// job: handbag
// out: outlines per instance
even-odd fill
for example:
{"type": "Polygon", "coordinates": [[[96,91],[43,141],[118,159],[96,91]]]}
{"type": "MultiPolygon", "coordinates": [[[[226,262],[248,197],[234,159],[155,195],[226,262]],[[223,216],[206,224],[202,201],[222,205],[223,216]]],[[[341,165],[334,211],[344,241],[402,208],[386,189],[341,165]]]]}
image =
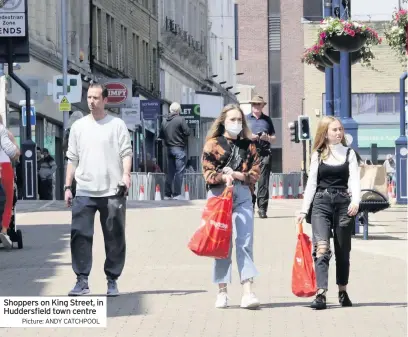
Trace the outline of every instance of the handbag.
{"type": "Polygon", "coordinates": [[[228,257],[230,252],[232,231],[232,212],[233,202],[232,195],[233,187],[226,187],[222,194],[219,196],[213,196],[208,199],[201,218],[201,225],[193,235],[188,244],[188,248],[194,253],[199,256],[214,257],[212,258],[223,259],[228,257]]]}
{"type": "Polygon", "coordinates": [[[365,164],[360,167],[360,176],[361,196],[361,200],[359,206],[359,212],[368,212],[375,213],[390,207],[388,199],[388,194],[387,190],[388,184],[388,179],[385,167],[381,165],[371,165],[365,164]]]}
{"type": "Polygon", "coordinates": [[[292,270],[292,292],[295,296],[300,297],[310,297],[314,295],[317,291],[316,281],[316,277],[313,265],[312,255],[311,251],[312,247],[312,244],[309,236],[303,233],[303,228],[302,224],[298,224],[299,228],[299,231],[294,260],[292,270]]]}

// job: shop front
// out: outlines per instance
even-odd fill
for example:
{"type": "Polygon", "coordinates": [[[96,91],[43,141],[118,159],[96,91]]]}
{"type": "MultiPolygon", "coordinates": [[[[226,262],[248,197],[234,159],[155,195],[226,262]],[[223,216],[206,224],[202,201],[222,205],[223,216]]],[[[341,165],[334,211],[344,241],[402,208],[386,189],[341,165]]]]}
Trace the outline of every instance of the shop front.
{"type": "Polygon", "coordinates": [[[365,158],[371,158],[371,150],[372,144],[376,145],[378,153],[378,160],[381,162],[386,159],[387,154],[395,155],[395,141],[400,135],[399,125],[393,125],[375,126],[361,125],[360,123],[358,131],[358,144],[361,155],[365,158]]]}

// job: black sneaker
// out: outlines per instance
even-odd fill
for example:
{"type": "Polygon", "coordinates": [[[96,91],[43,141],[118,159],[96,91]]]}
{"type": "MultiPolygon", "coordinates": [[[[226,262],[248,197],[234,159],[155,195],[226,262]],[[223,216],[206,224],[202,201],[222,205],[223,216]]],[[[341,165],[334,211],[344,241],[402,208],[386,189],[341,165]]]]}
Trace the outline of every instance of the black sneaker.
{"type": "Polygon", "coordinates": [[[264,219],[268,217],[267,216],[266,211],[262,210],[258,210],[258,213],[259,217],[264,219]]]}
{"type": "Polygon", "coordinates": [[[338,296],[340,305],[343,307],[352,307],[352,303],[346,291],[339,291],[338,296]]]}
{"type": "Polygon", "coordinates": [[[81,296],[86,295],[90,293],[90,290],[88,285],[88,281],[87,279],[82,277],[78,277],[77,280],[77,282],[73,289],[69,292],[68,296],[81,296]]]}
{"type": "Polygon", "coordinates": [[[112,297],[119,296],[119,291],[118,289],[116,280],[110,279],[108,279],[107,288],[107,296],[112,297]]]}
{"type": "Polygon", "coordinates": [[[322,294],[317,294],[315,300],[312,302],[311,307],[312,308],[318,310],[322,310],[327,308],[326,301],[326,296],[322,294]]]}

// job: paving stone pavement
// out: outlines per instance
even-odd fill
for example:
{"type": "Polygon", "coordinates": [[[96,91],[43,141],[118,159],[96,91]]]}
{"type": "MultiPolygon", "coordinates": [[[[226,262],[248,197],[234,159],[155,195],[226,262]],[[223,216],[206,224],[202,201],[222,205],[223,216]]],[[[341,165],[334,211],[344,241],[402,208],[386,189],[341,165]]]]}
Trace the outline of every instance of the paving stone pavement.
{"type": "MultiPolygon", "coordinates": [[[[233,283],[229,289],[231,307],[223,310],[214,309],[216,287],[211,284],[212,259],[194,256],[187,248],[187,242],[199,223],[203,201],[187,202],[133,202],[127,214],[127,262],[119,286],[122,296],[108,299],[108,328],[12,328],[0,329],[0,336],[15,337],[22,336],[88,336],[187,337],[288,336],[316,337],[320,336],[343,337],[401,337],[407,335],[407,208],[395,208],[370,216],[370,239],[364,242],[359,235],[353,239],[349,293],[355,305],[351,308],[340,308],[337,302],[334,262],[330,269],[329,310],[316,312],[307,307],[310,298],[298,298],[291,294],[291,270],[296,241],[294,215],[300,204],[300,200],[271,200],[268,219],[255,219],[255,261],[261,274],[255,281],[255,291],[262,303],[261,310],[251,311],[239,309],[241,294],[235,259],[233,261],[233,283]]],[[[0,248],[0,296],[65,296],[74,284],[75,280],[70,263],[69,239],[70,235],[70,215],[60,202],[42,203],[21,205],[17,219],[24,236],[24,249],[7,252],[0,248]]],[[[105,294],[106,286],[103,265],[105,253],[98,217],[95,228],[93,269],[90,279],[91,294],[105,294]]],[[[304,229],[310,234],[307,224],[304,229]]]]}

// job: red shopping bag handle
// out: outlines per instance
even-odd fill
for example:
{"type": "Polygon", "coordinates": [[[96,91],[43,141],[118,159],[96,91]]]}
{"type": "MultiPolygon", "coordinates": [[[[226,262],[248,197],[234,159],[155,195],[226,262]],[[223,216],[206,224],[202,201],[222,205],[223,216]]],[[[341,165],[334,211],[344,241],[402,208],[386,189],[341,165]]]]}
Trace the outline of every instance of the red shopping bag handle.
{"type": "Polygon", "coordinates": [[[303,234],[303,225],[302,223],[298,223],[297,226],[297,234],[303,234]]]}
{"type": "Polygon", "coordinates": [[[221,195],[222,198],[232,198],[232,194],[233,188],[232,186],[227,186],[224,190],[222,194],[221,195]]]}

